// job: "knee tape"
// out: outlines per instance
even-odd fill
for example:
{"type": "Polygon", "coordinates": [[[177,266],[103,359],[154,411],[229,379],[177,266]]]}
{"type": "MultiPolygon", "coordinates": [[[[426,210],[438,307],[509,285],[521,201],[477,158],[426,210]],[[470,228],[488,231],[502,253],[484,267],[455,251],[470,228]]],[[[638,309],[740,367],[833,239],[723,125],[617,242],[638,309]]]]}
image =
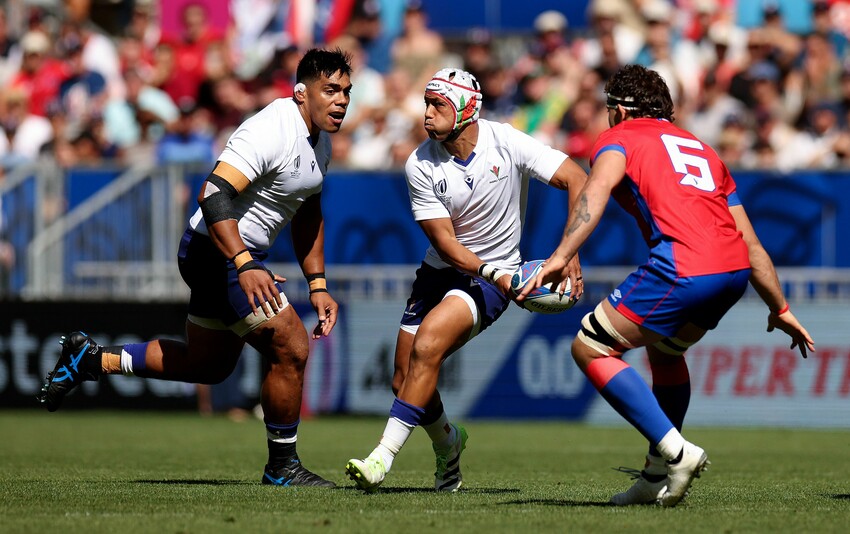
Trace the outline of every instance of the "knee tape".
{"type": "Polygon", "coordinates": [[[613,327],[604,311],[600,303],[594,311],[585,315],[581,322],[582,327],[577,337],[583,343],[601,354],[608,356],[618,356],[630,349],[634,347],[620,334],[613,327]]]}
{"type": "Polygon", "coordinates": [[[653,344],[655,348],[664,353],[673,356],[682,356],[695,342],[687,342],[675,337],[663,339],[653,344]]]}

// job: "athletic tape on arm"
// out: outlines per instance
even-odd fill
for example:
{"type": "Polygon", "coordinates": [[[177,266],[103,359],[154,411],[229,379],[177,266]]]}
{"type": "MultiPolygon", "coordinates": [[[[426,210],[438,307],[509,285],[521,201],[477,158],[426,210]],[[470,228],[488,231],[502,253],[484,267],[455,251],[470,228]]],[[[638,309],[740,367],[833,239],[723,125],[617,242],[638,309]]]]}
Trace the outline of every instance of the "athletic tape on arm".
{"type": "Polygon", "coordinates": [[[210,226],[220,221],[232,219],[237,219],[232,200],[239,194],[233,185],[223,178],[213,173],[211,173],[207,178],[204,188],[204,197],[199,204],[207,226],[210,226]]]}

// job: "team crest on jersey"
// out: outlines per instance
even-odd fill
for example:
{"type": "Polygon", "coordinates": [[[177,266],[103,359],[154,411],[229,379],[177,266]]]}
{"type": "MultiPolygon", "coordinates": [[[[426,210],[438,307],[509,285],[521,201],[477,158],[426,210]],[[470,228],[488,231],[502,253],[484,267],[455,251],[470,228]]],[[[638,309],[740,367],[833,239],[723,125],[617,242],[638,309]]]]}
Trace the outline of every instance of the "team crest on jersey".
{"type": "Polygon", "coordinates": [[[299,154],[295,159],[293,163],[294,169],[293,171],[290,171],[290,176],[293,177],[299,177],[300,175],[300,165],[301,157],[299,154]]]}
{"type": "Polygon", "coordinates": [[[311,161],[311,171],[314,171],[315,169],[316,162],[315,161],[311,161]]]}
{"type": "Polygon", "coordinates": [[[434,191],[439,200],[445,205],[447,206],[451,200],[451,196],[447,195],[447,191],[448,187],[447,183],[445,179],[442,179],[434,185],[434,191]]]}
{"type": "Polygon", "coordinates": [[[613,292],[612,296],[614,301],[621,299],[622,297],[622,295],[619,289],[615,289],[613,292]]]}
{"type": "Polygon", "coordinates": [[[500,167],[495,165],[493,165],[489,171],[491,173],[494,175],[495,179],[490,181],[489,183],[495,183],[504,179],[508,177],[506,176],[500,176],[500,167]]]}
{"type": "Polygon", "coordinates": [[[473,183],[474,177],[471,175],[465,175],[464,180],[467,186],[471,189],[473,188],[473,183]]]}

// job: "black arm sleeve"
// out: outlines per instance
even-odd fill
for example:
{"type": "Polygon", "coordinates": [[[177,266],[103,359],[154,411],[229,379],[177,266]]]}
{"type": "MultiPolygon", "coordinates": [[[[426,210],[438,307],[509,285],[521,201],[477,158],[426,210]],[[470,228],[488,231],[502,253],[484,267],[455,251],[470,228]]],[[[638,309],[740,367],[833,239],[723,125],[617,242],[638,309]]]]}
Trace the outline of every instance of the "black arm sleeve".
{"type": "Polygon", "coordinates": [[[206,179],[207,184],[205,187],[213,186],[216,190],[205,196],[203,200],[199,203],[205,221],[208,227],[220,221],[237,218],[233,206],[232,200],[238,195],[238,191],[228,182],[224,178],[212,173],[206,179]]]}

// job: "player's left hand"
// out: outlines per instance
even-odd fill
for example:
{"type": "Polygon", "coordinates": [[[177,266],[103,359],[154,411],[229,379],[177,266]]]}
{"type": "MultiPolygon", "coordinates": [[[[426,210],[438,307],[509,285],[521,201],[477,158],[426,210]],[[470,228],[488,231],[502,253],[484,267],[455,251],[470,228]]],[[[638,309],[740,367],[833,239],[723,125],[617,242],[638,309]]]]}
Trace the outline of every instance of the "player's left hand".
{"type": "Polygon", "coordinates": [[[542,268],[539,273],[535,278],[528,281],[523,287],[516,300],[521,302],[534,290],[546,284],[553,283],[561,290],[561,286],[565,280],[569,277],[570,273],[568,268],[568,264],[563,257],[552,256],[545,261],[542,268]]]}
{"type": "Polygon", "coordinates": [[[789,335],[793,339],[790,348],[798,347],[803,358],[807,358],[807,351],[811,352],[815,352],[815,348],[814,341],[806,330],[789,309],[782,314],[770,313],[768,317],[768,322],[767,331],[770,332],[777,328],[789,335]]]}
{"type": "Polygon", "coordinates": [[[318,323],[312,333],[312,339],[318,339],[323,336],[328,336],[335,325],[338,313],[338,305],[329,293],[323,291],[317,292],[310,293],[310,301],[316,311],[318,319],[318,323]]]}

